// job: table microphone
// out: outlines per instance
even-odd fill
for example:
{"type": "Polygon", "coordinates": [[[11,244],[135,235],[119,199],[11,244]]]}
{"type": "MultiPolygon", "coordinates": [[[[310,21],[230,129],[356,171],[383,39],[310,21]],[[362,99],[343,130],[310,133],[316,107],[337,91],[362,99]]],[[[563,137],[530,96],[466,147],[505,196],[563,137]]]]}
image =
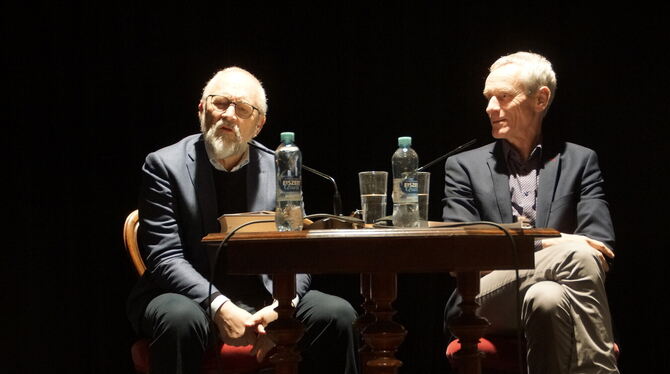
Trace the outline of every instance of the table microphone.
{"type": "MultiPolygon", "coordinates": [[[[316,170],[304,164],[303,163],[302,168],[310,172],[330,181],[333,185],[334,189],[333,203],[333,207],[334,215],[338,216],[342,216],[342,205],[341,198],[336,182],[334,178],[322,172],[316,170]]],[[[259,146],[251,142],[247,142],[248,145],[261,151],[275,156],[275,153],[269,150],[259,146]]]]}
{"type": "Polygon", "coordinates": [[[426,164],[416,169],[416,171],[422,171],[426,169],[436,163],[458,152],[467,147],[468,147],[476,142],[476,139],[472,139],[466,143],[459,146],[453,150],[426,164]]]}

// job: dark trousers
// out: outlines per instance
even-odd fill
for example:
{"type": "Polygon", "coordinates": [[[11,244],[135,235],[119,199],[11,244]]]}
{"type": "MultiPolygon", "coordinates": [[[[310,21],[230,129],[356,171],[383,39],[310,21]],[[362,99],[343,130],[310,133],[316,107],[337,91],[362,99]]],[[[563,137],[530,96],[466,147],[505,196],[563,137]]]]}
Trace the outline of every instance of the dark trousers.
{"type": "MultiPolygon", "coordinates": [[[[201,306],[183,295],[170,293],[157,296],[148,304],[141,322],[141,334],[151,338],[151,372],[161,374],[170,373],[174,374],[199,373],[203,355],[207,348],[218,341],[218,332],[201,306]]],[[[296,317],[305,327],[305,334],[298,344],[303,359],[299,368],[301,374],[310,373],[357,374],[359,370],[357,350],[359,337],[352,325],[356,318],[356,312],[348,302],[338,297],[313,290],[301,297],[296,309],[296,317]]]]}

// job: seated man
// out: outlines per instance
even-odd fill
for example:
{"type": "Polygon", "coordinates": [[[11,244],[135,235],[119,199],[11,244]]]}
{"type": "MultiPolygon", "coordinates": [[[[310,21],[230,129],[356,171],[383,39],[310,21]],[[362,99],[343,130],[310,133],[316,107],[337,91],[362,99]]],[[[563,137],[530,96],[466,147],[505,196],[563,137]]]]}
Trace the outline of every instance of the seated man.
{"type": "MultiPolygon", "coordinates": [[[[222,274],[215,280],[211,296],[207,277],[210,267],[209,258],[200,240],[207,234],[221,230],[217,218],[222,214],[246,211],[275,210],[275,165],[273,156],[247,145],[261,130],[266,120],[267,107],[264,89],[258,79],[243,69],[232,67],[219,72],[207,83],[198,106],[201,134],[191,135],[176,143],[148,155],[142,168],[143,179],[140,196],[138,241],[148,269],[132,291],[128,301],[128,316],[136,331],[151,340],[152,373],[199,373],[203,354],[207,348],[219,340],[231,345],[254,345],[253,352],[261,361],[273,346],[263,328],[277,318],[271,292],[272,280],[267,276],[237,276],[222,274]]],[[[296,318],[305,325],[305,333],[299,344],[302,354],[301,373],[357,373],[357,338],[352,326],[357,314],[349,303],[340,298],[309,289],[311,277],[303,274],[296,276],[296,318]]]]}
{"type": "MultiPolygon", "coordinates": [[[[556,93],[556,78],[549,61],[540,55],[523,51],[499,58],[490,68],[483,93],[488,103],[486,110],[496,142],[449,158],[446,163],[445,192],[443,217],[445,221],[488,221],[508,223],[521,219],[536,227],[550,227],[561,231],[561,237],[536,241],[535,270],[520,270],[521,321],[527,344],[528,373],[618,373],[614,352],[610,313],[604,285],[607,267],[606,257],[613,258],[614,233],[608,207],[603,190],[603,181],[595,152],[577,144],[554,142],[542,137],[542,121],[556,93]]],[[[519,316],[515,306],[516,271],[494,271],[481,278],[481,289],[477,299],[481,306],[480,313],[492,323],[490,334],[514,334],[519,316]]],[[[447,323],[456,316],[460,296],[454,292],[444,312],[447,323]]]]}

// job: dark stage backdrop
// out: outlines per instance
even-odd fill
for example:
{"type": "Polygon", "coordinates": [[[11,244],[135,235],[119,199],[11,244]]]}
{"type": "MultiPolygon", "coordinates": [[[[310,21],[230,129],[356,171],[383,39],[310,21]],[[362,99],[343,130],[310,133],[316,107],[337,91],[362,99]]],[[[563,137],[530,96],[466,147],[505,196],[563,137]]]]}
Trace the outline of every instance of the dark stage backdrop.
{"type": "MultiPolygon", "coordinates": [[[[87,5],[2,5],[4,155],[8,166],[4,169],[6,238],[0,266],[2,277],[2,338],[3,372],[131,373],[129,348],[134,336],[125,317],[124,301],[135,278],[123,250],[121,230],[125,215],[135,208],[140,167],[146,154],[198,131],[196,108],[203,84],[220,68],[236,64],[258,75],[270,97],[268,121],[258,140],[274,149],[282,131],[294,131],[306,164],[334,176],[340,186],[345,213],[359,207],[357,171],[388,170],[398,136],[411,135],[422,164],[475,137],[480,145],[491,141],[481,93],[489,64],[501,55],[522,49],[542,53],[554,63],[559,82],[556,99],[546,121],[547,132],[598,150],[618,238],[617,255],[608,279],[609,296],[624,373],[666,372],[669,365],[665,335],[666,234],[661,223],[667,209],[666,129],[668,125],[667,72],[668,33],[664,23],[668,11],[636,2],[601,7],[524,1],[513,8],[476,2],[423,5],[389,0],[368,6],[345,1],[276,6],[254,6],[240,2],[181,5],[119,5],[114,2],[93,2],[87,5]]],[[[411,331],[398,354],[405,362],[402,373],[436,373],[450,370],[443,356],[442,308],[454,284],[448,274],[410,275],[399,275],[398,319],[411,331]]],[[[330,212],[332,189],[325,180],[304,175],[305,204],[309,212],[330,212]]],[[[344,296],[358,306],[356,277],[324,276],[315,279],[315,287],[344,296]]],[[[430,219],[440,220],[444,163],[432,167],[430,219]]]]}

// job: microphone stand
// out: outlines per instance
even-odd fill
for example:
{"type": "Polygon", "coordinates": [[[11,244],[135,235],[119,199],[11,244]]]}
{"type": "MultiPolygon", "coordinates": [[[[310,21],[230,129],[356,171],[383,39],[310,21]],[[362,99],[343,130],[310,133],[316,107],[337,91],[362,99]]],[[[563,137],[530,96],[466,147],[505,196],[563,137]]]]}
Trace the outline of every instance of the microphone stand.
{"type": "Polygon", "coordinates": [[[434,164],[450,156],[471,145],[475,143],[477,139],[472,139],[466,143],[461,145],[453,150],[434,160],[425,165],[422,166],[416,169],[416,171],[422,171],[428,168],[434,164]]]}
{"type": "MultiPolygon", "coordinates": [[[[330,176],[326,174],[316,170],[304,164],[303,163],[302,168],[310,172],[330,181],[334,185],[333,208],[334,215],[338,216],[342,216],[342,206],[341,197],[335,180],[330,176]]],[[[274,156],[276,154],[273,152],[265,149],[253,143],[249,142],[247,144],[263,152],[270,154],[274,156]]]]}
{"type": "Polygon", "coordinates": [[[315,174],[323,178],[331,181],[334,187],[333,206],[334,215],[338,216],[342,216],[342,206],[341,197],[336,183],[334,179],[330,176],[324,173],[318,171],[303,164],[302,168],[315,174]]]}

